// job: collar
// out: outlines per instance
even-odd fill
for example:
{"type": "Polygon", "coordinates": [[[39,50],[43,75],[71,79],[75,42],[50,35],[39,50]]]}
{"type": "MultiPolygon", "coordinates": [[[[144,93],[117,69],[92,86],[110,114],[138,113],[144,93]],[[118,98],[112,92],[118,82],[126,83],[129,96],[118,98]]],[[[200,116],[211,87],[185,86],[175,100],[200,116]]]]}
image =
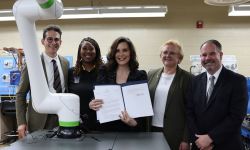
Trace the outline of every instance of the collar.
{"type": "Polygon", "coordinates": [[[216,82],[222,69],[223,65],[221,65],[221,67],[212,75],[207,72],[206,75],[207,73],[207,78],[208,80],[210,76],[214,76],[215,78],[215,80],[216,82]]]}
{"type": "Polygon", "coordinates": [[[54,59],[54,60],[58,61],[59,59],[58,55],[55,55],[57,56],[53,58],[49,56],[44,52],[42,53],[44,57],[44,60],[49,63],[54,59]]]}

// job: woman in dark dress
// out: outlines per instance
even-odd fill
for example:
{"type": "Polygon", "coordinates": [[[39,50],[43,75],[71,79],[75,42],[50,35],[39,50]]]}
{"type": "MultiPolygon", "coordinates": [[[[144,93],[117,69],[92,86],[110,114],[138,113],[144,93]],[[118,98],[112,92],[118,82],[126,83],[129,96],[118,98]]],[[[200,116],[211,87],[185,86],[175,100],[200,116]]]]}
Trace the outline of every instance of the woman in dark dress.
{"type": "MultiPolygon", "coordinates": [[[[138,70],[139,64],[136,57],[136,52],[134,47],[132,43],[128,38],[124,37],[120,37],[114,41],[111,47],[111,49],[107,57],[108,61],[105,65],[101,66],[99,70],[96,84],[121,84],[133,81],[147,80],[147,73],[143,70],[138,70]]],[[[129,115],[125,110],[120,116],[120,120],[104,123],[99,125],[99,130],[104,131],[116,131],[120,132],[125,131],[123,132],[136,131],[146,131],[146,119],[145,117],[133,119],[129,115]]],[[[93,110],[97,111],[103,105],[103,101],[99,99],[94,99],[89,103],[89,107],[93,110]]]]}
{"type": "Polygon", "coordinates": [[[69,69],[69,80],[68,84],[69,92],[72,93],[77,94],[80,98],[80,115],[82,120],[82,124],[85,129],[88,130],[96,130],[96,114],[94,110],[89,109],[89,102],[94,98],[94,94],[93,91],[95,82],[96,82],[98,71],[99,66],[103,64],[101,57],[101,54],[99,46],[97,42],[93,39],[89,37],[87,37],[82,40],[79,45],[78,50],[77,58],[75,66],[69,69]]]}

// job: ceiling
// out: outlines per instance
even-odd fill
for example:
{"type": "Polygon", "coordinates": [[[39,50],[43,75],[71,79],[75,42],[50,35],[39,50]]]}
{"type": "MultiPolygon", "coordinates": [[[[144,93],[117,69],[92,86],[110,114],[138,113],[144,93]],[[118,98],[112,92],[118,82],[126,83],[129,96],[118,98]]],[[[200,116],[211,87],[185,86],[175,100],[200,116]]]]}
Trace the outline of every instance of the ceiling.
{"type": "MultiPolygon", "coordinates": [[[[242,22],[246,23],[245,22],[249,23],[250,19],[243,17],[228,17],[228,13],[229,7],[227,6],[214,6],[208,5],[204,3],[204,0],[62,0],[64,7],[70,7],[93,6],[117,6],[140,5],[167,5],[168,9],[167,16],[165,19],[171,20],[170,19],[180,22],[191,21],[201,19],[208,19],[209,17],[209,21],[216,22],[221,22],[221,20],[228,22],[227,23],[231,22],[235,22],[239,23],[242,22]]],[[[0,9],[11,9],[16,0],[0,0],[0,9]]]]}
{"type": "MultiPolygon", "coordinates": [[[[167,5],[169,10],[172,11],[186,11],[184,10],[193,11],[200,10],[207,11],[211,11],[211,9],[226,10],[226,12],[228,7],[218,7],[206,5],[203,1],[204,0],[138,0],[140,1],[132,0],[62,0],[63,3],[65,7],[71,7],[90,6],[113,6],[132,5],[167,5]]],[[[11,9],[13,5],[16,0],[0,0],[0,9],[11,9]]]]}

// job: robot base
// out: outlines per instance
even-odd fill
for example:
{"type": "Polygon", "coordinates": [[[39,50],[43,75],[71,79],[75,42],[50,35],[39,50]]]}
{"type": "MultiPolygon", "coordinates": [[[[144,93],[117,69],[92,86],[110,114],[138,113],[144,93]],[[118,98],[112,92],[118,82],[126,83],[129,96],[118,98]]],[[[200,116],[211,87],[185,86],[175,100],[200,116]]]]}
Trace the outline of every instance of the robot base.
{"type": "Polygon", "coordinates": [[[81,137],[81,133],[82,135],[80,128],[78,126],[74,127],[64,127],[60,126],[56,134],[58,138],[62,138],[67,139],[77,138],[81,137]]]}

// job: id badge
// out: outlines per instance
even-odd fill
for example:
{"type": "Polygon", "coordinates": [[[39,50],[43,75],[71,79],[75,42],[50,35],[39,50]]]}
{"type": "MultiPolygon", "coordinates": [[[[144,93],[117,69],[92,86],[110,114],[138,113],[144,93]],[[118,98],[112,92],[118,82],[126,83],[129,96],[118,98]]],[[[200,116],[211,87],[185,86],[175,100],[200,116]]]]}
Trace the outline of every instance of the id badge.
{"type": "Polygon", "coordinates": [[[79,83],[80,79],[80,77],[79,76],[75,76],[74,79],[74,83],[79,83]]]}

